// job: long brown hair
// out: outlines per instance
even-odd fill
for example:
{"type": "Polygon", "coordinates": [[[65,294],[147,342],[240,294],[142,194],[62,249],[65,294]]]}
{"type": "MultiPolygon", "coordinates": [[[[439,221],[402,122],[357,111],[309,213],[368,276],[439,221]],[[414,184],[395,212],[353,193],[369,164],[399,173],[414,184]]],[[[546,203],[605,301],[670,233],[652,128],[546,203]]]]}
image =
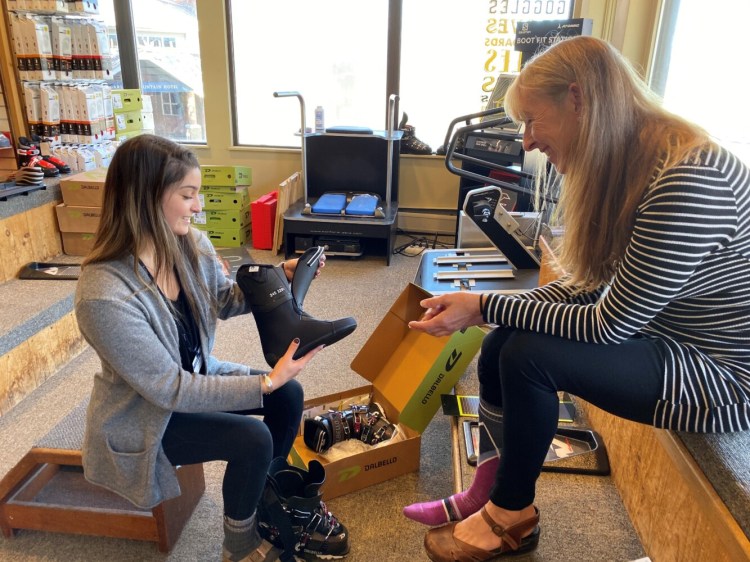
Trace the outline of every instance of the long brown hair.
{"type": "Polygon", "coordinates": [[[184,281],[190,278],[197,281],[199,290],[207,291],[199,276],[194,275],[198,265],[199,250],[192,234],[176,236],[163,216],[162,201],[166,193],[177,186],[191,170],[199,167],[199,162],[191,151],[172,141],[155,135],[143,134],[123,142],[116,151],[108,168],[105,182],[102,215],[92,250],[84,260],[83,265],[119,259],[133,255],[135,273],[151,290],[156,290],[155,284],[141,276],[138,257],[149,245],[153,245],[155,258],[153,277],[157,279],[162,271],[176,271],[195,318],[199,318],[194,297],[190,292],[190,284],[184,281]]]}
{"type": "Polygon", "coordinates": [[[515,120],[520,122],[519,107],[521,96],[539,96],[559,104],[573,82],[579,86],[581,93],[580,131],[573,143],[566,172],[563,176],[558,210],[565,230],[559,256],[560,265],[571,275],[569,282],[583,289],[592,289],[610,281],[623,256],[632,233],[637,208],[648,186],[657,178],[662,170],[683,160],[711,141],[704,130],[663,109],[660,99],[652,92],[626,59],[611,45],[596,38],[582,36],[561,41],[529,61],[506,93],[505,110],[515,120]]]}

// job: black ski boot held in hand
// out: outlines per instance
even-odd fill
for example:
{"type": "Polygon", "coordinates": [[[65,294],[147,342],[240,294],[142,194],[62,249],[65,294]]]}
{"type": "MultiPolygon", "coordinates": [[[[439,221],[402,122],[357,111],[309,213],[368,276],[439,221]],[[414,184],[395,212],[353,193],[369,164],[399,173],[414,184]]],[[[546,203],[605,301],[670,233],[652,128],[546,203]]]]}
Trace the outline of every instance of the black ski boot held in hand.
{"type": "Polygon", "coordinates": [[[237,282],[250,304],[259,333],[265,359],[272,368],[283,355],[294,338],[300,338],[300,345],[293,358],[298,359],[320,345],[330,345],[342,339],[353,332],[357,326],[356,319],[348,317],[330,321],[317,319],[306,313],[302,308],[302,303],[317,269],[322,248],[314,247],[307,250],[299,259],[291,287],[281,266],[245,264],[240,267],[236,275],[237,282]]]}

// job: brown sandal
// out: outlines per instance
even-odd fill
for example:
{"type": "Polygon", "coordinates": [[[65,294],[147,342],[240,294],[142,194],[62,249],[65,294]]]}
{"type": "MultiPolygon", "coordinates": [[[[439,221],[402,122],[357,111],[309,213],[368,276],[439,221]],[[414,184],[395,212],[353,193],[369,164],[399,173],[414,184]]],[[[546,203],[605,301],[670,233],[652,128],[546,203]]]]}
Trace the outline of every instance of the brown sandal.
{"type": "Polygon", "coordinates": [[[424,541],[424,546],[430,559],[434,562],[482,562],[506,555],[516,555],[532,551],[537,547],[540,534],[539,523],[539,510],[535,507],[535,515],[506,528],[502,527],[493,520],[487,512],[485,507],[481,507],[481,515],[490,527],[493,533],[502,539],[501,547],[489,551],[475,547],[454,537],[454,530],[457,523],[453,523],[430,530],[426,535],[424,541]],[[524,535],[531,530],[531,534],[524,537],[524,535]]]}

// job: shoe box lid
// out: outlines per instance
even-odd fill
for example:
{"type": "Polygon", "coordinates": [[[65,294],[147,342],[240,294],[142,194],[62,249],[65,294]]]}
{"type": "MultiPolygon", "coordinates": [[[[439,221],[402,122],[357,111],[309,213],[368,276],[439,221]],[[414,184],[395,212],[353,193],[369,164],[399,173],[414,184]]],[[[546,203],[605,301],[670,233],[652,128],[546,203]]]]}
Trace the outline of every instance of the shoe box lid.
{"type": "Polygon", "coordinates": [[[438,337],[410,329],[408,325],[410,321],[419,319],[426,310],[419,303],[432,294],[410,282],[390,308],[351,364],[353,370],[373,384],[373,399],[382,405],[390,421],[405,425],[421,434],[427,426],[441,405],[441,394],[450,393],[477,353],[486,332],[485,328],[476,326],[457,332],[450,336],[438,337]]]}

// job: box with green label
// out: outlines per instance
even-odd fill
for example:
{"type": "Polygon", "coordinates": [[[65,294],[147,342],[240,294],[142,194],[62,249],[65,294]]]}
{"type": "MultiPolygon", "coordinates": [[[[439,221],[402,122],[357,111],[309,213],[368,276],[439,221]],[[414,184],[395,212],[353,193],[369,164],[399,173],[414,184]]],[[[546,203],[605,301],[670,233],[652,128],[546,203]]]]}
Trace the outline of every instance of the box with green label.
{"type": "Polygon", "coordinates": [[[250,214],[250,208],[231,210],[204,210],[193,215],[193,223],[200,228],[211,229],[236,229],[243,226],[249,225],[251,221],[250,214]]]}
{"type": "Polygon", "coordinates": [[[198,195],[201,201],[201,205],[204,210],[237,210],[250,208],[250,195],[245,186],[238,190],[229,190],[225,191],[214,189],[204,190],[198,195]]]}
{"type": "Polygon", "coordinates": [[[319,454],[306,447],[303,436],[304,420],[293,447],[291,459],[295,465],[305,469],[313,458],[322,463],[326,471],[326,481],[323,487],[324,498],[328,500],[419,469],[421,435],[441,405],[441,394],[449,394],[479,350],[486,331],[481,327],[473,327],[449,336],[437,337],[409,329],[408,323],[419,318],[425,310],[418,303],[432,295],[411,282],[396,300],[351,364],[351,368],[372,383],[342,393],[306,400],[303,419],[329,409],[345,410],[363,396],[367,396],[382,407],[388,420],[399,427],[396,436],[377,445],[369,446],[367,450],[339,458],[330,455],[331,450],[319,454]]]}
{"type": "Polygon", "coordinates": [[[251,230],[249,224],[238,228],[222,229],[212,228],[207,228],[205,225],[195,224],[196,227],[203,231],[215,247],[237,247],[244,246],[250,240],[251,230]]]}
{"type": "Polygon", "coordinates": [[[143,109],[143,98],[141,90],[137,89],[112,89],[111,94],[112,104],[114,113],[118,113],[139,111],[143,109]]]}
{"type": "Polygon", "coordinates": [[[225,166],[201,165],[201,172],[202,186],[218,186],[222,187],[245,186],[252,186],[252,170],[250,167],[237,165],[225,166]]]}
{"type": "Polygon", "coordinates": [[[121,134],[134,133],[142,131],[143,127],[142,115],[138,110],[133,112],[124,112],[115,114],[115,133],[118,138],[121,138],[121,134]]]}

